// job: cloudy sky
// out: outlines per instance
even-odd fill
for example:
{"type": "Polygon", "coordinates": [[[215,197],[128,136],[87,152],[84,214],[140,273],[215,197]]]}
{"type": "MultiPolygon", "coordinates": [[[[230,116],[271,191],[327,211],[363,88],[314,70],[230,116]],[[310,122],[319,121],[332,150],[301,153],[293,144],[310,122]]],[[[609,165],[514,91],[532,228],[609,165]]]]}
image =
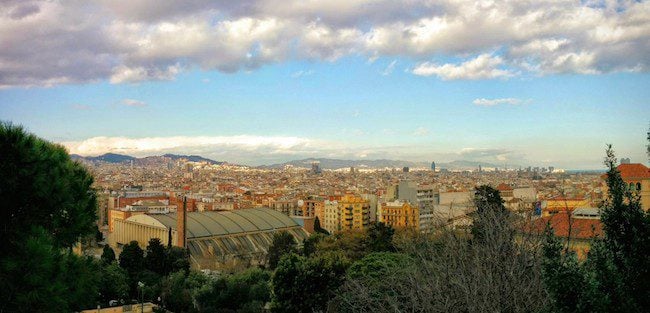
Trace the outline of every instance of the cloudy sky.
{"type": "Polygon", "coordinates": [[[605,144],[612,143],[619,155],[645,163],[645,137],[650,121],[650,2],[617,0],[596,1],[540,0],[471,1],[294,0],[266,1],[52,0],[46,1],[0,0],[0,119],[22,125],[38,135],[67,146],[73,154],[94,155],[111,152],[142,156],[168,152],[195,153],[221,160],[254,165],[306,157],[367,158],[450,161],[459,159],[569,168],[601,168],[605,144]]]}

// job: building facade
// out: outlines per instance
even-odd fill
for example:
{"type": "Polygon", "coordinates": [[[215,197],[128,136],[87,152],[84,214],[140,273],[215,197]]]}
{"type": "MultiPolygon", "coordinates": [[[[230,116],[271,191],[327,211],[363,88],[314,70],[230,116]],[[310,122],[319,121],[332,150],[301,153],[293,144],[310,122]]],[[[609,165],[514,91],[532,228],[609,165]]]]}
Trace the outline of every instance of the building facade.
{"type": "Polygon", "coordinates": [[[380,216],[380,221],[394,228],[409,228],[419,230],[419,210],[417,205],[412,205],[406,201],[395,200],[397,201],[383,203],[381,204],[379,218],[380,216]]]}

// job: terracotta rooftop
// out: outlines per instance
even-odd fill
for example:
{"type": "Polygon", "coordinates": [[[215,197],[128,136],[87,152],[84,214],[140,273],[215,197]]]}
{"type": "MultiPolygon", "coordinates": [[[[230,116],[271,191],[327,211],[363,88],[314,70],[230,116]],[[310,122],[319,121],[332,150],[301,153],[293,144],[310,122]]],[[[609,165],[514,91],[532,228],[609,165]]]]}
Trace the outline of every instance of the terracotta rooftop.
{"type": "Polygon", "coordinates": [[[617,168],[620,172],[622,178],[650,178],[650,169],[644,165],[639,163],[632,163],[630,164],[620,164],[617,168]]]}
{"type": "MultiPolygon", "coordinates": [[[[532,224],[525,228],[525,231],[533,233],[543,234],[546,226],[549,222],[556,236],[567,238],[569,231],[569,215],[565,213],[558,213],[551,216],[540,218],[532,222],[532,224]]],[[[571,238],[588,239],[603,236],[602,222],[598,219],[571,218],[571,238]]]]}
{"type": "Polygon", "coordinates": [[[497,190],[502,191],[506,191],[513,190],[513,188],[507,184],[503,183],[502,183],[497,186],[497,190]]]}

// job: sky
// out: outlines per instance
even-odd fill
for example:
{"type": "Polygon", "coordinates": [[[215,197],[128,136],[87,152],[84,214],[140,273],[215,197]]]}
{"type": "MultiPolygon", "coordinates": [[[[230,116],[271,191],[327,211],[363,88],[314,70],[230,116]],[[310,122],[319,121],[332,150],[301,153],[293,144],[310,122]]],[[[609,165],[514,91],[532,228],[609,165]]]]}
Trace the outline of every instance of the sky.
{"type": "Polygon", "coordinates": [[[270,164],[309,157],[435,161],[471,160],[513,165],[552,166],[569,169],[601,169],[606,144],[611,143],[618,155],[647,165],[646,136],[650,122],[650,1],[574,1],[562,0],[464,1],[373,1],[361,0],[213,1],[195,0],[179,2],[149,0],[43,1],[6,1],[0,3],[0,120],[22,125],[32,133],[67,147],[72,154],[97,155],[109,152],[141,156],[169,153],[198,154],[218,160],[250,165],[270,164]]]}

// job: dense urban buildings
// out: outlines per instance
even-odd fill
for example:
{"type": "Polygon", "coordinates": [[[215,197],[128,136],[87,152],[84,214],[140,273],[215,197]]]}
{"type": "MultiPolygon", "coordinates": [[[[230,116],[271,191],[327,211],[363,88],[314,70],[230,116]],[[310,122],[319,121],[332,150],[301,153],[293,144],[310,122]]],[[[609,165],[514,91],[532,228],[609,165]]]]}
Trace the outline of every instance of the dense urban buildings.
{"type": "MultiPolygon", "coordinates": [[[[95,174],[100,203],[98,224],[104,229],[110,244],[118,250],[132,239],[144,246],[149,238],[160,238],[163,243],[177,243],[176,215],[184,209],[187,213],[188,230],[187,241],[192,253],[193,265],[198,268],[217,268],[221,266],[233,266],[239,261],[248,264],[259,262],[268,244],[269,235],[281,229],[290,229],[296,238],[304,238],[308,232],[313,232],[314,221],[318,219],[320,227],[331,233],[366,229],[373,221],[383,222],[395,228],[404,228],[426,233],[439,226],[466,227],[471,224],[471,215],[474,210],[473,191],[477,185],[491,185],[501,193],[506,208],[517,214],[554,222],[577,211],[593,210],[601,204],[606,194],[605,182],[599,173],[582,172],[568,173],[548,168],[532,168],[503,170],[478,168],[472,170],[436,171],[434,162],[430,168],[390,168],[380,169],[362,168],[322,169],[316,161],[308,168],[286,167],[281,169],[255,168],[225,164],[214,164],[180,159],[175,161],[161,158],[138,164],[131,163],[86,162],[86,166],[95,174]],[[219,231],[196,222],[201,220],[210,221],[211,225],[224,224],[223,220],[246,212],[265,217],[247,229],[219,231]],[[280,215],[284,226],[267,228],[259,225],[269,219],[277,220],[280,215]],[[233,237],[238,238],[236,249],[223,245],[233,237]],[[198,228],[204,229],[205,234],[197,236],[198,228]]],[[[644,207],[648,205],[649,176],[647,168],[639,164],[624,164],[619,167],[631,189],[639,190],[644,207]]],[[[598,217],[589,216],[589,222],[598,223],[598,217]]]]}

